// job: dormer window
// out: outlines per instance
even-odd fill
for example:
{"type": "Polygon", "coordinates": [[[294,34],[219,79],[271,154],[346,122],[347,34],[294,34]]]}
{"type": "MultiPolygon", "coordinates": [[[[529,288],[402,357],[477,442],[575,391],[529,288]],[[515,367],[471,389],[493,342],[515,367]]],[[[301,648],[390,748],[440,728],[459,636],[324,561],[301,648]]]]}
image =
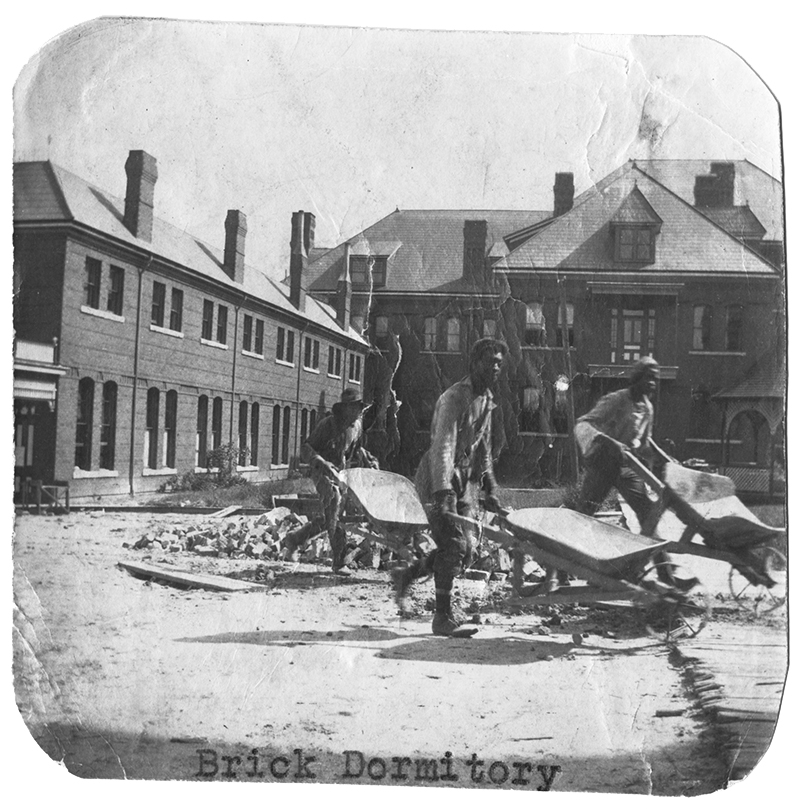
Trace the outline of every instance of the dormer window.
{"type": "Polygon", "coordinates": [[[386,283],[387,256],[350,256],[350,275],[353,286],[357,288],[375,288],[384,287],[386,283]],[[371,273],[371,284],[370,281],[370,271],[371,273]]]}
{"type": "Polygon", "coordinates": [[[617,225],[615,229],[615,259],[621,262],[644,263],[653,263],[655,259],[655,229],[651,226],[641,226],[617,225]]]}
{"type": "Polygon", "coordinates": [[[614,260],[619,263],[634,265],[645,265],[654,263],[656,259],[656,238],[661,229],[662,221],[638,187],[634,186],[609,221],[614,244],[614,260]]]}

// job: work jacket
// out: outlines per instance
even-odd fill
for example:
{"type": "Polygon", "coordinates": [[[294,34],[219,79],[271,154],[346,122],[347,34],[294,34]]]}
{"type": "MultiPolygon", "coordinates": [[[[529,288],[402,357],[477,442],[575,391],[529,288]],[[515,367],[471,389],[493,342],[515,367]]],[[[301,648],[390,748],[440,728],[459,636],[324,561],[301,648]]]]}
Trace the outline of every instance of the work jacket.
{"type": "Polygon", "coordinates": [[[654,408],[647,395],[637,402],[632,398],[629,387],[608,394],[600,399],[591,411],[578,419],[574,432],[577,443],[584,457],[589,459],[597,446],[596,439],[601,432],[635,450],[644,450],[646,455],[651,437],[654,408]]]}
{"type": "Polygon", "coordinates": [[[490,390],[475,392],[469,376],[449,387],[439,398],[435,407],[431,427],[431,445],[421,460],[416,477],[417,490],[423,502],[431,502],[435,492],[452,489],[462,495],[468,481],[479,482],[489,491],[495,487],[492,460],[491,428],[492,414],[495,404],[490,390]]]}

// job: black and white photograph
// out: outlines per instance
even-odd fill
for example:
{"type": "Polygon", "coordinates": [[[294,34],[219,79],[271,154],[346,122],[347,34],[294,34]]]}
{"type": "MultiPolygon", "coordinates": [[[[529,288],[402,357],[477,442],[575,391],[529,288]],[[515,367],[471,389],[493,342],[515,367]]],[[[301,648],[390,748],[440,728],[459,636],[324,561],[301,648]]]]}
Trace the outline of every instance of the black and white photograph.
{"type": "Polygon", "coordinates": [[[8,436],[14,436],[13,513],[9,517],[13,695],[27,755],[81,780],[264,784],[283,800],[314,800],[313,785],[386,788],[361,800],[417,800],[420,787],[499,793],[596,793],[677,797],[741,790],[777,738],[788,668],[788,319],[783,104],[746,53],[706,33],[597,33],[491,30],[363,24],[343,19],[259,22],[121,16],[91,17],[43,38],[19,63],[13,82],[13,287],[8,315],[8,436]]]}

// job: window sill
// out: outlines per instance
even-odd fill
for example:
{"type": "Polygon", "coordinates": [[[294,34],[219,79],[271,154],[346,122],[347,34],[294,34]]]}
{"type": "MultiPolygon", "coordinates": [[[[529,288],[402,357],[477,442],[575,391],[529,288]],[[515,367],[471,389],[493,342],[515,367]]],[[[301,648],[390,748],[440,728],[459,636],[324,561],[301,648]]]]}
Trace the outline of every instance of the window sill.
{"type": "Polygon", "coordinates": [[[277,358],[276,358],[275,362],[278,364],[288,367],[294,367],[294,362],[291,362],[277,358]]]}
{"type": "Polygon", "coordinates": [[[270,464],[270,469],[275,470],[281,470],[290,468],[288,463],[282,464],[276,464],[272,463],[274,464],[270,464]]]}
{"type": "Polygon", "coordinates": [[[196,466],[193,471],[197,474],[215,474],[219,472],[219,468],[214,468],[200,467],[196,466]]]}
{"type": "Polygon", "coordinates": [[[349,377],[348,382],[351,383],[351,384],[360,386],[361,384],[361,380],[357,380],[350,378],[349,377]]]}
{"type": "Polygon", "coordinates": [[[255,359],[264,360],[264,355],[259,353],[244,349],[242,349],[242,355],[250,357],[255,359]]]}
{"type": "Polygon", "coordinates": [[[85,479],[108,478],[117,478],[120,473],[116,470],[101,469],[93,470],[85,470],[75,467],[73,471],[73,479],[85,479]]]}
{"type": "MultiPolygon", "coordinates": [[[[563,352],[565,347],[559,346],[543,346],[527,345],[523,345],[521,349],[526,350],[551,351],[563,352]]],[[[569,352],[575,352],[576,348],[573,344],[569,348],[569,352]]]]}
{"type": "Polygon", "coordinates": [[[165,327],[159,326],[151,323],[149,327],[151,331],[182,339],[184,338],[183,332],[176,331],[165,327]]]}
{"type": "Polygon", "coordinates": [[[321,371],[317,368],[308,367],[304,365],[303,367],[304,371],[311,373],[312,373],[319,375],[321,371]]]}
{"type": "Polygon", "coordinates": [[[457,356],[461,356],[464,352],[461,350],[433,349],[421,349],[420,352],[422,354],[440,354],[457,356]]]}
{"type": "Polygon", "coordinates": [[[201,337],[200,340],[201,344],[220,349],[225,350],[229,348],[227,344],[219,343],[215,341],[210,340],[201,337]]]}
{"type": "MultiPolygon", "coordinates": [[[[696,438],[690,438],[692,437],[684,439],[688,443],[695,443],[719,445],[723,443],[722,439],[696,438]]],[[[731,445],[741,445],[743,440],[736,439],[728,439],[727,443],[731,445]]]]}
{"type": "Polygon", "coordinates": [[[165,468],[153,469],[145,466],[142,471],[142,477],[169,476],[177,475],[177,468],[165,468]]]}
{"type": "Polygon", "coordinates": [[[538,437],[551,439],[560,438],[565,439],[569,437],[568,433],[547,432],[529,431],[520,430],[517,435],[529,437],[538,437]]]}
{"type": "Polygon", "coordinates": [[[259,466],[253,466],[249,465],[245,466],[241,466],[237,465],[236,469],[238,473],[239,472],[259,472],[259,466]]]}
{"type": "Polygon", "coordinates": [[[334,379],[341,380],[341,374],[337,375],[338,374],[333,374],[329,373],[327,374],[328,378],[334,379]]]}
{"type": "Polygon", "coordinates": [[[123,323],[125,322],[125,317],[106,310],[95,309],[85,305],[81,305],[80,310],[82,313],[116,322],[123,323]]]}
{"type": "Polygon", "coordinates": [[[722,357],[726,356],[737,357],[745,357],[747,356],[746,352],[734,351],[718,351],[696,350],[690,350],[688,353],[693,356],[705,356],[722,357]]]}

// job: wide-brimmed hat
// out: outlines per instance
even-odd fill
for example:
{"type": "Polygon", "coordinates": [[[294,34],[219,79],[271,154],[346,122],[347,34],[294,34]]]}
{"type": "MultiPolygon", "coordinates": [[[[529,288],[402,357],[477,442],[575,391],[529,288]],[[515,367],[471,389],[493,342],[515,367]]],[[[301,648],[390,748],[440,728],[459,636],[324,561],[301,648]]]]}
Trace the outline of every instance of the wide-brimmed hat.
{"type": "Polygon", "coordinates": [[[339,409],[350,404],[356,404],[363,408],[363,400],[360,393],[356,388],[348,387],[342,393],[340,401],[333,404],[332,409],[335,413],[339,409]]]}

